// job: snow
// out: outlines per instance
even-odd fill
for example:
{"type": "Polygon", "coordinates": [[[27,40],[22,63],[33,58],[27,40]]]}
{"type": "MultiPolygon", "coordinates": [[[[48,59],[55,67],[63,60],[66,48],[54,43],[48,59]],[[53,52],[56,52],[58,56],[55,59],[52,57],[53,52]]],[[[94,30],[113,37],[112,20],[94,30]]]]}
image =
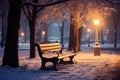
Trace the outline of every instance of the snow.
{"type": "MultiPolygon", "coordinates": [[[[1,66],[2,63],[3,49],[0,49],[0,80],[55,80],[53,79],[58,80],[120,80],[120,50],[116,51],[117,50],[109,50],[109,48],[106,50],[101,50],[101,55],[99,56],[94,56],[92,45],[90,46],[92,47],[87,47],[87,45],[85,45],[81,46],[82,50],[81,52],[77,53],[77,54],[74,58],[74,64],[59,64],[57,65],[58,71],[54,71],[50,70],[51,71],[45,71],[39,70],[41,66],[41,60],[37,53],[35,60],[32,58],[33,59],[28,58],[29,56],[29,52],[28,48],[29,46],[24,45],[20,44],[22,45],[19,48],[19,61],[20,67],[16,68],[12,68],[8,66],[1,66]]],[[[109,46],[103,46],[106,48],[109,46]]],[[[49,62],[48,64],[50,64],[49,62]]]]}

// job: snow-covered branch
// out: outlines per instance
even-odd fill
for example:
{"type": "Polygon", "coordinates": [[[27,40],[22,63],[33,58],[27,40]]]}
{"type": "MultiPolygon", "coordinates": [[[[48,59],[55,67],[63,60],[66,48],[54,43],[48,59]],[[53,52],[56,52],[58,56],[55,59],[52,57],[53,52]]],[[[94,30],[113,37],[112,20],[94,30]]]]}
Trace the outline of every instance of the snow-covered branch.
{"type": "Polygon", "coordinates": [[[27,1],[22,3],[21,6],[23,7],[25,5],[29,5],[37,7],[44,7],[53,5],[64,2],[69,1],[71,0],[56,0],[58,1],[54,1],[49,3],[40,4],[29,2],[27,1]]]}

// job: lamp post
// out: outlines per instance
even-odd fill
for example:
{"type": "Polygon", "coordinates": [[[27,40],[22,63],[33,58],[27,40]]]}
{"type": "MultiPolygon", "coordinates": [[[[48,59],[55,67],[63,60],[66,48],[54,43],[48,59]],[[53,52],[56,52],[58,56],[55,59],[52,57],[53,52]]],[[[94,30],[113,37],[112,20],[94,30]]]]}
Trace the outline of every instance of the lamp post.
{"type": "Polygon", "coordinates": [[[45,36],[46,32],[44,31],[42,31],[43,40],[45,43],[45,36]]]}
{"type": "Polygon", "coordinates": [[[95,38],[94,51],[94,56],[100,56],[100,48],[98,36],[98,30],[100,22],[100,20],[98,19],[96,19],[93,21],[96,28],[95,38]]]}
{"type": "Polygon", "coordinates": [[[90,35],[91,29],[87,29],[88,35],[88,47],[90,47],[90,35]]]}
{"type": "Polygon", "coordinates": [[[25,36],[24,32],[21,32],[21,35],[23,39],[22,40],[22,45],[24,42],[24,34],[25,36]]]}

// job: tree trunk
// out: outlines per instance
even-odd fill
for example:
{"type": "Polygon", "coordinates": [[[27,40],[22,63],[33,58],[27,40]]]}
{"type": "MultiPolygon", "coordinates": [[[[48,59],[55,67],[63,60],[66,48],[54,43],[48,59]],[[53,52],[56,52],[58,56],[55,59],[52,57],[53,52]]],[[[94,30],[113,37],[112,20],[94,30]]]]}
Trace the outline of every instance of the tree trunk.
{"type": "Polygon", "coordinates": [[[63,41],[64,35],[64,21],[62,21],[61,32],[61,40],[62,50],[64,47],[64,39],[63,41]]]}
{"type": "Polygon", "coordinates": [[[69,44],[68,48],[69,50],[73,50],[74,52],[78,52],[80,49],[80,47],[78,35],[78,27],[79,27],[77,19],[74,19],[73,15],[71,18],[70,29],[70,33],[69,44]]]}
{"type": "Polygon", "coordinates": [[[113,18],[114,30],[114,48],[118,47],[117,46],[117,42],[118,34],[117,36],[118,31],[118,27],[119,23],[120,15],[116,14],[114,14],[113,18]]]}
{"type": "MultiPolygon", "coordinates": [[[[83,27],[82,25],[79,29],[79,39],[78,37],[79,41],[80,46],[81,44],[81,40],[83,27]]],[[[81,52],[81,49],[80,50],[81,52]]]]}
{"type": "Polygon", "coordinates": [[[24,39],[25,44],[27,41],[26,36],[27,32],[26,34],[27,30],[26,28],[24,31],[24,34],[25,32],[24,39]]]}
{"type": "Polygon", "coordinates": [[[35,19],[34,19],[29,23],[30,29],[30,58],[35,58],[35,19]]]}
{"type": "Polygon", "coordinates": [[[63,24],[61,26],[59,22],[57,23],[60,31],[60,42],[62,46],[62,50],[64,47],[64,39],[63,41],[64,35],[64,21],[65,21],[64,19],[61,23],[63,24]]]}
{"type": "Polygon", "coordinates": [[[75,30],[74,28],[75,32],[74,30],[75,36],[75,50],[73,51],[77,52],[80,51],[80,47],[79,36],[79,27],[78,22],[79,21],[75,20],[75,26],[74,24],[75,28],[74,26],[75,30]]]}
{"type": "Polygon", "coordinates": [[[22,1],[21,0],[17,0],[13,2],[12,0],[9,0],[9,6],[8,21],[7,32],[6,39],[6,43],[4,51],[3,61],[2,65],[4,66],[7,65],[13,67],[18,67],[19,66],[18,55],[18,32],[20,25],[19,21],[20,23],[20,14],[21,12],[20,5],[22,1]]]}
{"type": "Polygon", "coordinates": [[[100,31],[101,35],[101,40],[103,46],[104,44],[103,33],[103,26],[101,29],[101,33],[100,31]]]}
{"type": "Polygon", "coordinates": [[[74,41],[75,43],[74,34],[74,26],[72,22],[70,22],[70,31],[69,44],[68,49],[70,50],[74,50],[74,41]]]}
{"type": "MultiPolygon", "coordinates": [[[[29,20],[30,33],[30,58],[35,58],[35,27],[36,21],[37,11],[37,7],[33,7],[32,12],[32,17],[30,21],[29,20]]],[[[37,3],[38,1],[39,0],[34,0],[34,3],[37,3]]]]}
{"type": "Polygon", "coordinates": [[[117,46],[117,27],[115,27],[114,36],[115,37],[114,40],[114,48],[118,47],[117,46]]]}

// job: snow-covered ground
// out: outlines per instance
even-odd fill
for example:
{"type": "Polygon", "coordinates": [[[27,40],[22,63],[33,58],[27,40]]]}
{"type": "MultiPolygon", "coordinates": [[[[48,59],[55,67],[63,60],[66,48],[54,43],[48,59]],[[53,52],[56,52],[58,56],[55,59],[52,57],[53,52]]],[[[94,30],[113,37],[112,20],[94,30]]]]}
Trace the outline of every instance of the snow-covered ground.
{"type": "MultiPolygon", "coordinates": [[[[110,45],[104,45],[105,48],[107,48],[107,50],[101,50],[101,55],[99,56],[94,56],[92,45],[90,46],[92,47],[87,47],[87,45],[85,45],[81,46],[82,50],[81,52],[77,53],[77,54],[74,58],[75,64],[59,64],[57,65],[58,71],[43,71],[39,70],[39,69],[41,65],[41,60],[38,55],[38,53],[35,59],[31,59],[27,57],[29,57],[29,46],[27,45],[20,45],[19,50],[19,61],[20,67],[16,68],[12,68],[8,66],[2,67],[1,65],[2,63],[3,49],[0,49],[0,80],[120,80],[120,50],[108,50],[111,49],[110,45]]],[[[49,63],[47,63],[47,65],[52,65],[49,63]]]]}

